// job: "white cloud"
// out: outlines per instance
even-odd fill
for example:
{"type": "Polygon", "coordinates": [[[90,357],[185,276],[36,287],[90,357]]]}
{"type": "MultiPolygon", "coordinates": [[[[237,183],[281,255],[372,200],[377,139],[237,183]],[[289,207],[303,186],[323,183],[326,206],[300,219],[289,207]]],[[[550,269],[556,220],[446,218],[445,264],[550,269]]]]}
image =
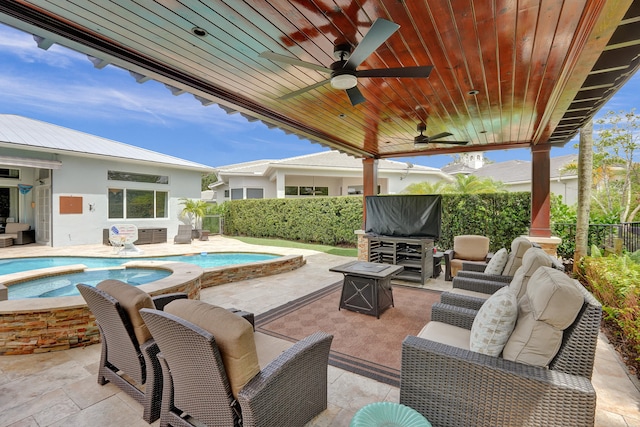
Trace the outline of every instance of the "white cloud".
{"type": "Polygon", "coordinates": [[[0,51],[18,58],[25,63],[40,63],[59,68],[69,68],[75,63],[81,61],[88,61],[85,55],[79,53],[55,44],[47,50],[39,48],[32,35],[10,27],[0,24],[0,51]]]}

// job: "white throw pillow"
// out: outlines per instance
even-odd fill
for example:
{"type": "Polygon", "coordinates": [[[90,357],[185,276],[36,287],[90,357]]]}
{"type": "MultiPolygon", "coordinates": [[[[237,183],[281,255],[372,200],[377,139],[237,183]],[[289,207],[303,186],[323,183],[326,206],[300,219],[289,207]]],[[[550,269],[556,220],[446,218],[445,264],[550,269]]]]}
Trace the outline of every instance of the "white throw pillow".
{"type": "Polygon", "coordinates": [[[504,287],[496,292],[482,305],[475,318],[471,328],[470,345],[470,350],[491,356],[499,356],[501,353],[515,326],[518,314],[518,306],[515,293],[508,287],[504,287]]]}
{"type": "Polygon", "coordinates": [[[487,265],[484,271],[485,274],[501,275],[504,268],[507,262],[509,255],[506,248],[502,248],[496,252],[490,260],[487,265]]]}

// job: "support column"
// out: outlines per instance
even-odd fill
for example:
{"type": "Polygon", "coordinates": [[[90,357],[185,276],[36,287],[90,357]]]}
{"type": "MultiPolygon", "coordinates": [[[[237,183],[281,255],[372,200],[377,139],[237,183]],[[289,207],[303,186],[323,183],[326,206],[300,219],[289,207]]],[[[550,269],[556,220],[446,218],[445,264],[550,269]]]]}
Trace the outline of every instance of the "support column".
{"type": "Polygon", "coordinates": [[[546,144],[537,145],[532,148],[532,160],[531,207],[531,225],[529,235],[535,237],[551,237],[550,220],[550,146],[546,144]]]}
{"type": "Polygon", "coordinates": [[[528,237],[530,241],[537,243],[542,247],[545,252],[552,256],[557,256],[557,247],[562,241],[559,237],[551,236],[550,223],[550,146],[546,145],[542,146],[536,146],[532,148],[531,219],[531,225],[528,237]]]}
{"type": "Polygon", "coordinates": [[[378,160],[373,158],[364,158],[363,161],[363,230],[366,219],[366,206],[364,202],[366,196],[377,195],[377,188],[378,178],[377,174],[378,170],[378,160]]]}
{"type": "Polygon", "coordinates": [[[285,174],[281,171],[277,171],[276,174],[276,198],[281,199],[286,197],[285,192],[285,174]]]}

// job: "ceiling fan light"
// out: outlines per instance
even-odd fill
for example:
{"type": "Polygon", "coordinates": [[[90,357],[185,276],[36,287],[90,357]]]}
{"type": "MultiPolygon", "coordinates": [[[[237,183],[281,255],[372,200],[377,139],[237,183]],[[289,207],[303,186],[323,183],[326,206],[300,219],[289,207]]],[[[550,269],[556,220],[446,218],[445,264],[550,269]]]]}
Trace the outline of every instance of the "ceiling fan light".
{"type": "Polygon", "coordinates": [[[353,75],[349,74],[344,74],[335,76],[331,80],[331,86],[336,89],[343,90],[350,89],[357,86],[357,77],[353,75]]]}

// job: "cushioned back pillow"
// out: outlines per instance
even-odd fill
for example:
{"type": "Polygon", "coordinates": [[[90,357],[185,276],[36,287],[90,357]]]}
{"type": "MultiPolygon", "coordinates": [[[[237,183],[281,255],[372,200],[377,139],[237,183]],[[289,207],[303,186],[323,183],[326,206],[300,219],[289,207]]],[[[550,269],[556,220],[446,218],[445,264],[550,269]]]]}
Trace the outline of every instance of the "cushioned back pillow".
{"type": "Polygon", "coordinates": [[[518,306],[515,294],[509,287],[503,287],[490,296],[487,300],[481,307],[473,321],[470,337],[469,349],[473,351],[491,356],[499,356],[501,353],[514,328],[518,314],[518,306]]]}
{"type": "Polygon", "coordinates": [[[483,273],[497,275],[501,275],[509,256],[508,252],[507,252],[506,248],[502,248],[496,252],[487,264],[483,273]]]}
{"type": "Polygon", "coordinates": [[[454,257],[456,258],[473,261],[483,261],[485,260],[489,250],[489,240],[487,237],[474,235],[460,235],[454,237],[454,257]]]}
{"type": "Polygon", "coordinates": [[[532,242],[525,237],[518,237],[512,241],[511,250],[508,261],[503,270],[502,275],[509,276],[514,276],[517,270],[522,264],[522,260],[524,255],[528,249],[532,247],[532,242]]]}
{"type": "Polygon", "coordinates": [[[118,280],[104,280],[97,285],[96,288],[110,295],[118,301],[127,314],[133,327],[134,333],[139,344],[143,344],[148,340],[152,338],[151,334],[141,316],[139,310],[143,308],[155,308],[153,301],[147,293],[134,286],[118,280]]]}
{"type": "Polygon", "coordinates": [[[200,301],[194,300],[182,299],[173,301],[166,306],[164,311],[179,317],[190,322],[211,333],[214,337],[220,353],[233,395],[237,398],[238,393],[260,370],[252,325],[246,320],[223,308],[200,301]]]}
{"type": "Polygon", "coordinates": [[[517,271],[509,285],[516,294],[518,301],[525,293],[530,279],[537,269],[541,267],[549,267],[552,265],[551,258],[541,249],[532,247],[525,252],[521,266],[517,271]]]}
{"type": "Polygon", "coordinates": [[[525,294],[518,302],[519,313],[514,330],[504,346],[503,353],[504,359],[541,367],[548,366],[555,356],[562,342],[563,331],[573,323],[584,303],[584,298],[573,279],[561,272],[549,267],[540,267],[531,277],[525,294]]]}

